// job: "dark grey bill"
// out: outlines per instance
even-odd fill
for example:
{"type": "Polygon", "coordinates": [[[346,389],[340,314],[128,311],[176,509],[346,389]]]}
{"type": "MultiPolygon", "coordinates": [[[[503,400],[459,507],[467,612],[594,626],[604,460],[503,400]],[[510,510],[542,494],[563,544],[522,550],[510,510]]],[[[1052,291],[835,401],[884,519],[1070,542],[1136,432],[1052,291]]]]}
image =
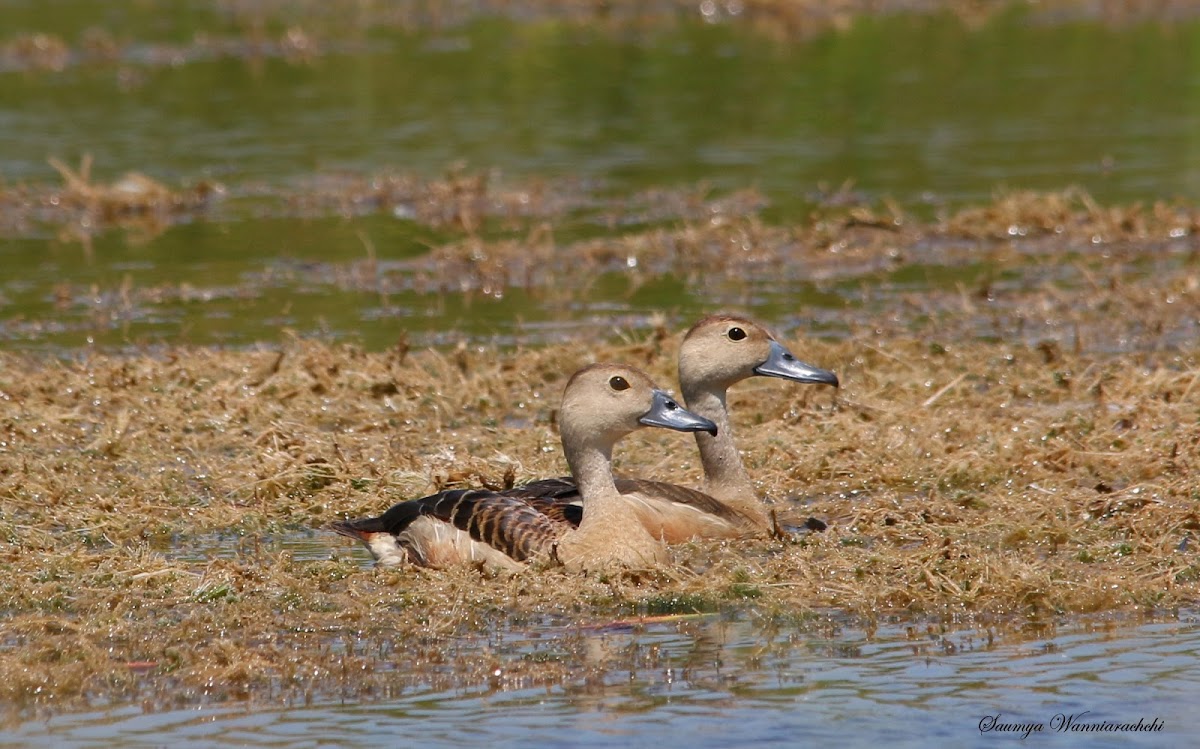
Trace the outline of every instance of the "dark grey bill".
{"type": "Polygon", "coordinates": [[[811,383],[828,384],[838,388],[839,383],[837,375],[831,371],[812,366],[799,360],[793,355],[781,344],[776,341],[771,341],[769,354],[767,360],[753,369],[756,375],[778,377],[804,383],[811,383]]]}
{"type": "Polygon", "coordinates": [[[686,432],[694,432],[703,431],[715,436],[718,430],[716,424],[708,419],[695,414],[683,408],[669,395],[665,392],[660,390],[653,390],[653,402],[651,408],[638,419],[642,425],[661,427],[686,432]]]}

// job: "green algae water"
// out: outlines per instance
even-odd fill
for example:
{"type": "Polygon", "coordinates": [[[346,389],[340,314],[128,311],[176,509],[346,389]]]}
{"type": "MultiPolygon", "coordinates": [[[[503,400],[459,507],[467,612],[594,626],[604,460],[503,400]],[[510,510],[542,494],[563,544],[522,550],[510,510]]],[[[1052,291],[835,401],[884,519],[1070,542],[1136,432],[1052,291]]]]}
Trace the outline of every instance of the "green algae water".
{"type": "MultiPolygon", "coordinates": [[[[698,220],[681,212],[645,210],[645,191],[697,188],[718,197],[753,188],[765,197],[760,219],[769,224],[801,223],[830,193],[867,204],[889,199],[918,216],[985,201],[1002,189],[1061,190],[1075,184],[1105,204],[1200,198],[1200,23],[1047,23],[1013,12],[969,28],[954,17],[887,15],[792,41],[759,36],[731,21],[597,29],[561,21],[486,19],[419,30],[355,25],[355,14],[254,18],[256,3],[13,0],[0,4],[0,194],[61,180],[50,159],[76,166],[90,154],[93,180],[111,181],[132,170],[169,184],[218,183],[229,199],[163,226],[105,229],[83,239],[53,222],[10,218],[0,203],[0,348],[75,355],[92,349],[275,345],[287,331],[382,347],[489,342],[532,345],[581,332],[646,327],[663,318],[677,330],[716,308],[734,305],[776,325],[802,325],[815,336],[847,336],[854,310],[938,292],[949,298],[1061,280],[972,261],[949,266],[914,257],[813,281],[802,268],[767,271],[739,280],[602,273],[562,294],[543,287],[470,288],[422,283],[416,262],[465,232],[420,222],[409,210],[363,210],[328,202],[304,209],[304,194],[320,175],[443,174],[456,163],[510,180],[570,184],[578,200],[546,218],[557,239],[618,239],[627,232],[698,220]]],[[[379,648],[371,667],[396,676],[394,692],[363,694],[349,672],[338,689],[308,688],[302,677],[237,703],[179,691],[167,673],[146,675],[135,692],[75,714],[23,713],[0,727],[0,746],[462,746],[787,746],[844,742],[992,747],[1022,738],[995,725],[1040,725],[1023,743],[1066,747],[1179,745],[1194,733],[1200,630],[1194,610],[1143,622],[1066,620],[1022,634],[894,620],[868,631],[833,616],[827,624],[757,622],[749,600],[742,608],[673,623],[597,627],[562,616],[526,625],[497,620],[493,633],[450,641],[455,658],[495,661],[491,679],[411,664],[402,644],[379,648]],[[574,676],[555,684],[527,684],[505,675],[538,659],[566,660],[574,676]],[[1162,723],[1162,731],[1082,733],[1054,727],[1059,715],[1082,722],[1162,723]]],[[[329,558],[330,538],[312,531],[290,538],[163,540],[186,562],[237,555],[259,545],[305,562],[329,558]]],[[[1197,260],[1181,234],[1179,248],[1143,261],[1141,277],[1197,260]]],[[[478,227],[481,236],[525,241],[530,232],[495,220],[478,227]]],[[[1195,344],[1194,320],[1162,345],[1195,344]]],[[[969,324],[994,336],[990,308],[969,324]]]]}
{"type": "MultiPolygon", "coordinates": [[[[766,221],[802,221],[816,195],[846,184],[863,200],[893,199],[916,213],[987,199],[1002,187],[1054,190],[1077,184],[1101,200],[1132,203],[1200,194],[1200,77],[1192,51],[1200,45],[1200,24],[1043,24],[1014,12],[969,29],[953,17],[881,16],[795,42],[766,39],[732,23],[683,22],[633,30],[598,30],[563,22],[483,20],[434,31],[362,29],[324,17],[312,21],[306,56],[246,38],[245,26],[203,4],[182,4],[169,15],[137,1],[98,5],[64,1],[47,5],[16,2],[0,7],[0,28],[13,34],[53,34],[73,50],[51,70],[0,64],[0,177],[7,186],[57,181],[49,157],[72,163],[93,156],[92,180],[112,180],[133,169],[169,183],[214,179],[239,203],[148,234],[110,229],[82,244],[52,227],[13,225],[0,238],[0,347],[42,349],[276,342],[282,329],[357,341],[378,349],[402,339],[434,344],[467,339],[537,343],[601,319],[637,327],[658,312],[682,320],[715,306],[738,306],[774,322],[800,306],[819,321],[854,305],[854,295],[804,283],[696,284],[668,276],[633,289],[619,277],[601,281],[563,301],[518,289],[484,296],[408,288],[404,261],[451,237],[397,214],[280,216],[276,206],[318,174],[441,173],[453,163],[500,171],[508,179],[573,179],[601,197],[703,182],[715,195],[754,186],[767,197],[766,221]],[[385,293],[353,281],[367,240],[373,247],[372,269],[397,280],[385,293]],[[115,39],[115,50],[99,62],[80,56],[94,37],[115,39]]],[[[556,235],[620,235],[620,227],[584,211],[552,218],[556,235]]],[[[849,277],[841,288],[873,287],[878,277],[849,277]]]]}
{"type": "MultiPolygon", "coordinates": [[[[437,176],[457,162],[513,180],[570,179],[597,202],[645,190],[702,184],[715,196],[752,187],[764,193],[766,222],[803,221],[815,199],[841,187],[867,202],[891,198],[915,214],[986,200],[1000,188],[1058,190],[1077,184],[1101,201],[1130,202],[1200,196],[1200,80],[1200,24],[1038,23],[1018,13],[998,15],[975,29],[947,16],[883,16],[792,42],[763,38],[734,23],[683,22],[632,29],[596,29],[560,21],[480,20],[427,32],[338,26],[326,16],[297,19],[308,31],[289,52],[287,24],[269,22],[248,37],[247,24],[204,3],[181,3],[166,15],[154,4],[15,1],[0,7],[0,28],[10,35],[52,34],[71,50],[49,67],[30,66],[10,53],[0,64],[0,186],[57,182],[50,158],[74,165],[90,153],[95,181],[137,170],[169,184],[213,180],[238,200],[152,231],[106,230],[83,243],[54,226],[12,221],[0,240],[0,345],[12,349],[276,343],[283,328],[384,347],[404,337],[416,344],[455,343],[459,338],[536,343],[603,319],[638,328],[657,313],[682,322],[700,310],[735,305],[775,323],[800,306],[817,322],[854,305],[854,295],[793,280],[746,287],[661,278],[633,288],[621,278],[603,279],[565,301],[515,289],[480,297],[450,288],[433,293],[406,283],[407,262],[456,235],[420,225],[402,211],[348,214],[333,208],[298,217],[288,201],[317,175],[397,172],[437,176]],[[370,242],[372,270],[390,276],[388,290],[356,282],[370,242]]],[[[556,237],[620,235],[624,219],[585,210],[551,217],[556,237]]],[[[878,276],[842,278],[844,290],[875,286],[878,276]]]]}
{"type": "Polygon", "coordinates": [[[434,174],[457,161],[514,175],[573,175],[602,179],[614,192],[704,180],[723,190],[758,184],[784,215],[794,215],[815,185],[852,180],[860,190],[910,203],[980,201],[1002,185],[1049,191],[1078,183],[1104,202],[1195,196],[1200,188],[1200,75],[1193,50],[1200,46],[1200,25],[1108,27],[1098,24],[1036,25],[1015,14],[969,30],[952,17],[861,18],[846,32],[827,32],[807,41],[769,41],[732,25],[699,24],[617,33],[553,23],[484,22],[426,34],[375,31],[331,47],[308,63],[257,52],[251,43],[154,56],[152,44],[185,41],[190,33],[229,34],[219,16],[207,19],[199,9],[170,18],[136,3],[105,4],[103,14],[86,3],[58,2],[24,13],[0,7],[0,29],[59,32],[68,41],[79,37],[84,20],[141,41],[109,64],[68,65],[63,71],[0,72],[0,172],[7,181],[55,178],[46,158],[96,155],[98,176],[136,169],[160,178],[206,175],[232,183],[260,180],[278,185],[317,169],[372,170],[384,165],[434,174]]]}

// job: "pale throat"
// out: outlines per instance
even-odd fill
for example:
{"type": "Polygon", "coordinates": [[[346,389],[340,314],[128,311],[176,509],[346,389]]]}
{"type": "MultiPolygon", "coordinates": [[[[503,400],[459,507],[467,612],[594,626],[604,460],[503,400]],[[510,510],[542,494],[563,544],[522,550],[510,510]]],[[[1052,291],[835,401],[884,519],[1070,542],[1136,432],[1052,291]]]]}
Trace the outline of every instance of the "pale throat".
{"type": "Polygon", "coordinates": [[[646,531],[633,509],[617,490],[612,473],[611,454],[617,437],[588,435],[580,439],[568,430],[563,430],[564,453],[583,501],[583,517],[578,527],[562,536],[557,547],[560,558],[568,567],[613,563],[641,566],[665,560],[665,548],[646,531]]]}
{"type": "Polygon", "coordinates": [[[595,435],[577,435],[572,431],[564,429],[563,437],[564,455],[585,506],[584,517],[580,527],[591,524],[588,519],[604,512],[604,508],[620,497],[613,478],[611,457],[614,441],[604,440],[602,444],[595,435]]]}

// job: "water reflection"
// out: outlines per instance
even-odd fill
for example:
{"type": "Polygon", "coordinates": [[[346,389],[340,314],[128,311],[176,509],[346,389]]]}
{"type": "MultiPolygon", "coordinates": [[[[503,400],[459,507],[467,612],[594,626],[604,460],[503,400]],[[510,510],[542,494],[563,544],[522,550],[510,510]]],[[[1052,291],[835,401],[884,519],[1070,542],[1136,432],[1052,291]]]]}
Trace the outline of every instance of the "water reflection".
{"type": "MultiPolygon", "coordinates": [[[[1174,278],[1194,264],[1190,237],[1158,244],[1135,257],[1126,251],[1118,263],[1104,254],[1063,259],[1034,254],[1021,266],[972,261],[969,251],[932,239],[921,248],[926,256],[893,261],[887,257],[816,268],[806,262],[724,276],[646,275],[594,271],[584,280],[536,280],[530,287],[508,287],[487,294],[463,278],[464,291],[434,287],[403,258],[413,252],[414,239],[374,218],[363,225],[393,238],[388,250],[397,258],[379,259],[367,265],[329,245],[323,260],[318,248],[303,243],[264,257],[238,253],[280,228],[279,222],[240,221],[219,232],[225,240],[211,257],[195,251],[196,236],[210,234],[193,226],[172,228],[154,242],[170,261],[149,262],[146,248],[130,248],[110,234],[96,244],[97,263],[80,263],[78,248],[56,247],[48,251],[36,240],[11,241],[9,254],[23,272],[0,278],[0,347],[57,351],[85,348],[141,350],[173,345],[278,346],[287,341],[287,331],[386,350],[401,341],[413,346],[496,345],[507,347],[611,336],[614,330],[648,330],[661,323],[680,329],[713,309],[738,308],[787,332],[797,328],[814,337],[840,338],[881,324],[931,332],[945,341],[978,339],[1074,346],[1080,335],[1094,351],[1124,353],[1187,345],[1200,331],[1200,318],[1182,313],[1152,328],[1153,320],[1089,314],[1095,275],[1121,279],[1108,293],[1121,303],[1117,289],[1154,285],[1156,278],[1174,278]],[[1048,300],[1035,295],[1052,284],[1063,293],[1048,300]]],[[[306,222],[301,230],[312,235],[338,234],[329,221],[306,222]]]]}
{"type": "MultiPolygon", "coordinates": [[[[435,174],[457,160],[521,175],[566,175],[604,180],[620,193],[646,186],[707,181],[724,190],[759,184],[785,213],[796,215],[813,185],[851,180],[873,195],[890,195],[905,203],[983,201],[999,184],[1052,190],[1079,183],[1103,200],[1149,200],[1196,193],[1200,186],[1198,84],[1190,64],[1200,25],[1109,27],[1094,24],[1038,25],[1015,13],[969,30],[952,16],[863,18],[842,32],[825,32],[808,43],[771,42],[736,25],[689,24],[627,35],[557,24],[477,23],[451,32],[381,33],[306,65],[279,59],[197,56],[158,66],[143,58],[35,75],[0,72],[0,174],[11,180],[56,179],[45,158],[94,153],[101,178],[138,168],[159,177],[208,175],[224,181],[286,184],[313,168],[373,172],[383,164],[403,164],[406,170],[435,174]],[[142,69],[135,88],[122,88],[120,70],[142,69]]],[[[204,32],[227,35],[220,16],[197,11],[166,19],[152,6],[127,5],[95,24],[120,24],[122,37],[137,28],[149,42],[204,32]]],[[[70,30],[95,12],[77,0],[56,3],[33,20],[18,7],[0,11],[0,29],[70,30]]]]}
{"type": "MultiPolygon", "coordinates": [[[[391,214],[295,216],[279,207],[330,173],[374,174],[389,170],[431,175],[458,161],[515,177],[577,180],[587,200],[630,195],[649,186],[709,184],[718,194],[756,186],[768,196],[767,221],[805,220],[815,197],[850,181],[863,199],[892,196],[911,211],[984,200],[1000,186],[1057,190],[1078,183],[1102,201],[1143,201],[1200,194],[1200,81],[1191,68],[1200,22],[1108,28],[1092,24],[1038,25],[1015,13],[971,29],[946,16],[865,18],[802,43],[765,40],[736,25],[685,24],[621,34],[567,25],[487,21],[448,32],[378,31],[369,43],[332,48],[310,65],[277,58],[187,57],[168,65],[147,56],[49,71],[0,72],[0,184],[58,180],[48,157],[76,164],[84,152],[96,155],[94,178],[107,181],[133,168],[169,182],[214,178],[237,198],[166,232],[101,234],[84,248],[51,227],[21,225],[20,238],[0,239],[0,346],[58,350],[85,346],[238,345],[279,341],[281,327],[386,347],[408,334],[415,344],[457,342],[459,337],[534,344],[589,326],[610,331],[617,314],[642,327],[654,312],[689,320],[698,311],[733,305],[776,323],[805,308],[838,335],[837,314],[858,305],[861,290],[971,285],[983,269],[950,270],[937,279],[927,266],[912,266],[920,278],[889,278],[874,269],[848,273],[819,289],[796,275],[700,285],[669,278],[638,286],[609,278],[565,293],[473,289],[467,294],[419,288],[405,262],[458,235],[391,214]],[[132,89],[120,83],[129,69],[140,71],[132,89]]],[[[201,3],[167,19],[152,6],[62,1],[43,8],[17,2],[0,8],[0,27],[57,32],[72,40],[90,25],[118,27],[143,42],[230,33],[201,3]]],[[[571,211],[552,218],[556,242],[625,231],[609,208],[571,211]]],[[[653,220],[677,223],[691,218],[648,211],[653,220]]]]}
{"type": "Polygon", "coordinates": [[[992,746],[1019,736],[978,730],[984,716],[999,715],[1001,723],[1042,723],[1037,735],[1063,746],[1156,746],[1192,735],[1189,716],[1200,688],[1200,623],[1193,613],[1146,625],[1067,622],[1025,634],[895,623],[868,631],[834,622],[765,626],[715,615],[676,623],[585,628],[561,619],[459,642],[453,647],[498,661],[497,675],[482,682],[438,687],[415,684],[399,695],[370,702],[353,700],[284,707],[265,704],[145,713],[135,707],[30,722],[0,736],[0,742],[52,742],[59,746],[142,746],[185,743],[190,746],[359,746],[400,743],[427,746],[457,746],[484,741],[502,746],[788,746],[816,742],[926,746],[931,741],[951,741],[960,746],[992,746]],[[537,658],[580,658],[579,675],[563,685],[506,683],[498,673],[514,664],[537,658]],[[1163,720],[1162,733],[1057,733],[1050,722],[1060,713],[1084,722],[1163,720]]]}

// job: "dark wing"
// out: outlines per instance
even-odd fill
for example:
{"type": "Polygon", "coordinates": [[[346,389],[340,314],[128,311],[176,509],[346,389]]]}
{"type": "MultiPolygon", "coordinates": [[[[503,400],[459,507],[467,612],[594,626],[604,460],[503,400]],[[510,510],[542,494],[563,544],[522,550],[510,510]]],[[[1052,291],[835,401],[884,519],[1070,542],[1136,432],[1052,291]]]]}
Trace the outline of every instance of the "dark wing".
{"type": "MultiPolygon", "coordinates": [[[[616,478],[616,488],[623,494],[638,494],[684,505],[732,522],[744,521],[742,515],[720,501],[701,491],[669,483],[638,479],[616,478]]],[[[565,506],[570,514],[566,519],[576,526],[582,516],[581,499],[578,489],[570,476],[532,481],[504,493],[545,501],[548,513],[565,506]]]]}
{"type": "Polygon", "coordinates": [[[469,533],[474,540],[488,545],[506,554],[517,561],[524,561],[534,556],[550,554],[554,542],[566,531],[573,527],[569,520],[555,516],[554,508],[540,508],[541,501],[514,496],[515,492],[498,492],[487,490],[452,490],[414,501],[422,503],[421,514],[432,516],[469,533]]]}
{"type": "MultiPolygon", "coordinates": [[[[580,524],[583,512],[582,501],[577,487],[568,476],[540,480],[502,491],[471,489],[457,489],[399,503],[378,517],[334,522],[330,527],[338,533],[361,540],[366,534],[384,532],[397,536],[420,516],[431,516],[468,533],[474,540],[491,546],[518,561],[549,552],[554,541],[565,531],[580,524]]],[[[681,504],[732,522],[742,521],[741,515],[718,500],[700,491],[664,482],[618,478],[615,485],[622,494],[639,494],[681,504]]]]}
{"type": "Polygon", "coordinates": [[[701,491],[674,484],[647,480],[618,478],[615,483],[618,491],[624,494],[638,494],[691,507],[695,509],[732,522],[745,520],[742,514],[715,498],[701,491]]]}
{"type": "Polygon", "coordinates": [[[419,517],[428,516],[452,525],[470,535],[473,540],[489,545],[520,562],[540,554],[549,554],[554,541],[567,530],[577,525],[583,513],[580,507],[537,498],[522,498],[513,490],[508,493],[477,489],[457,489],[398,503],[378,517],[334,522],[329,526],[340,534],[361,540],[370,534],[384,532],[396,536],[402,533],[419,517]]]}
{"type": "Polygon", "coordinates": [[[538,480],[524,484],[507,491],[506,493],[512,493],[531,498],[538,498],[548,500],[571,501],[581,501],[580,493],[573,479],[569,476],[538,480]]]}
{"type": "Polygon", "coordinates": [[[581,496],[573,480],[569,476],[535,481],[503,491],[505,495],[525,500],[532,506],[552,519],[568,523],[576,528],[581,523],[583,513],[581,496]]]}

